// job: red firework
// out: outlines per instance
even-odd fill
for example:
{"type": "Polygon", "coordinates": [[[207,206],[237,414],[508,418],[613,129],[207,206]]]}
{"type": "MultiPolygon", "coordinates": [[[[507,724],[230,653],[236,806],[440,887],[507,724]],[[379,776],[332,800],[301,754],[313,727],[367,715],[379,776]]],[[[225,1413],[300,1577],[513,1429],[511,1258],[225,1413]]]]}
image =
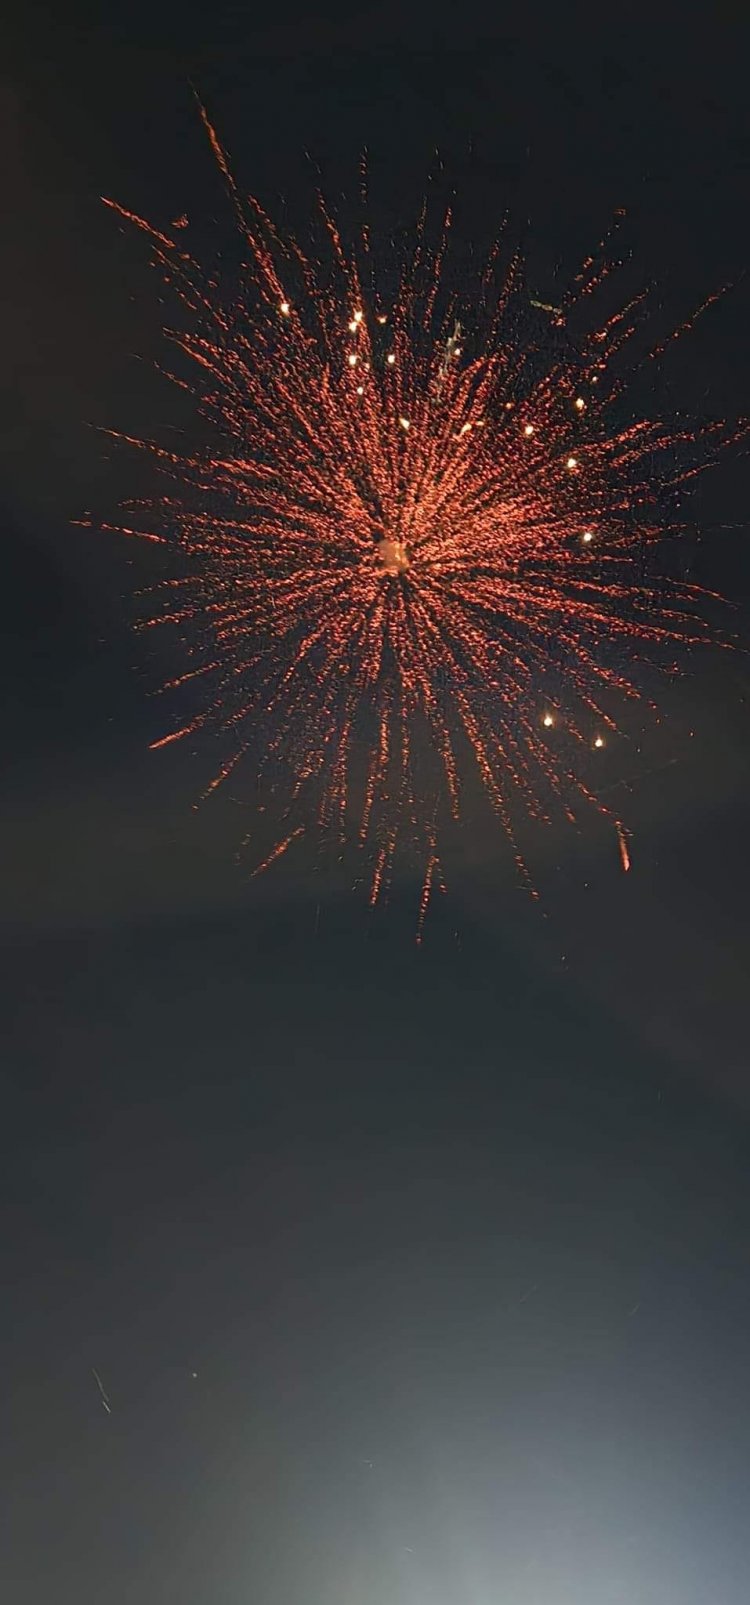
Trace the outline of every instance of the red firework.
{"type": "MultiPolygon", "coordinates": [[[[470,762],[513,843],[512,794],[534,818],[548,818],[556,805],[571,819],[581,801],[608,812],[592,788],[586,754],[616,728],[616,700],[638,696],[632,668],[644,648],[710,638],[693,587],[650,580],[644,559],[663,535],[669,493],[713,459],[727,432],[721,424],[678,437],[665,424],[625,415],[620,354],[633,333],[641,298],[592,328],[592,297],[609,272],[605,251],[586,261],[559,307],[528,302],[518,256],[494,250],[476,282],[451,295],[446,268],[449,213],[433,246],[423,217],[412,254],[385,297],[367,231],[349,248],[321,202],[325,251],[315,255],[280,234],[256,201],[239,196],[215,133],[205,124],[237,209],[245,248],[241,293],[221,299],[185,246],[184,219],[162,232],[111,201],[107,203],[148,235],[156,261],[189,314],[168,334],[192,369],[170,376],[192,392],[209,427],[210,445],[190,456],[138,439],[172,484],[120,529],[176,547],[187,563],[161,586],[161,606],[149,624],[173,623],[189,644],[189,666],[171,685],[197,681],[206,688],[196,715],[154,746],[213,729],[227,741],[211,791],[245,759],[281,793],[278,838],[262,869],[310,829],[358,841],[366,853],[373,902],[387,883],[400,841],[419,847],[424,868],[420,924],[434,884],[442,885],[438,840],[442,821],[457,814],[470,762]]],[[[630,864],[625,828],[614,817],[623,868],[630,864]]]]}

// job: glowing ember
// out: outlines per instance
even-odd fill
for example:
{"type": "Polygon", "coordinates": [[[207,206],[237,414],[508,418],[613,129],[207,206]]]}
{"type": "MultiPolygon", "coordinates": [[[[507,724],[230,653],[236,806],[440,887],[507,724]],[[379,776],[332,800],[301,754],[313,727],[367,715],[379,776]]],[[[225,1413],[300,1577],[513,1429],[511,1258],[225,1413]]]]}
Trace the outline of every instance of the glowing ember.
{"type": "MultiPolygon", "coordinates": [[[[619,357],[636,324],[629,308],[592,328],[594,292],[609,271],[604,254],[588,260],[549,324],[542,366],[538,336],[526,340],[529,312],[518,258],[493,255],[474,285],[465,284],[460,323],[442,280],[450,219],[433,244],[424,223],[383,331],[370,242],[349,249],[325,211],[321,262],[280,236],[256,201],[240,197],[216,134],[206,127],[240,219],[246,252],[241,290],[222,299],[179,239],[114,206],[148,235],[157,262],[182,300],[176,380],[195,395],[211,443],[193,453],[138,440],[169,480],[165,494],[131,512],[121,529],[178,548],[181,562],[163,584],[151,625],[173,624],[189,643],[187,670],[172,683],[203,686],[201,709],[155,745],[205,730],[221,734],[227,747],[211,790],[242,762],[278,796],[280,827],[266,864],[311,830],[359,842],[369,858],[373,901],[389,879],[399,841],[411,842],[425,865],[420,918],[441,878],[437,835],[459,808],[463,781],[471,764],[512,841],[514,796],[528,815],[547,820],[555,806],[569,818],[581,801],[607,812],[587,781],[592,722],[614,732],[617,697],[638,695],[625,660],[681,641],[711,638],[691,586],[648,582],[643,561],[662,533],[666,495],[714,457],[727,432],[717,425],[675,440],[664,426],[625,412],[619,357]],[[554,716],[538,712],[546,691],[562,711],[560,740],[545,740],[554,716]],[[429,790],[421,766],[431,752],[433,764],[429,790]],[[561,334],[576,309],[576,337],[561,334]]],[[[626,836],[617,823],[623,868],[629,868],[626,836]]]]}

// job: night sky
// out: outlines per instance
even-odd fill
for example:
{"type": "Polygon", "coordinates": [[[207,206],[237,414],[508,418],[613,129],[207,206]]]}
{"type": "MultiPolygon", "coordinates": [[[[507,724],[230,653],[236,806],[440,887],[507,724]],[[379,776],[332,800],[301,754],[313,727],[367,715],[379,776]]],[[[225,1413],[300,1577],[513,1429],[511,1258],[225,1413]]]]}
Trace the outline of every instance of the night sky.
{"type": "MultiPolygon", "coordinates": [[[[147,750],[166,722],[151,643],[131,631],[134,589],[150,580],[147,553],[72,523],[88,507],[111,517],[135,470],[95,426],[149,433],[185,420],[155,371],[161,313],[145,250],[99,203],[105,193],[160,223],[188,212],[212,252],[231,236],[231,217],[196,114],[191,82],[210,106],[243,183],[281,214],[305,211],[314,156],[334,197],[353,185],[359,151],[367,146],[383,219],[410,222],[436,145],[444,155],[467,235],[510,207],[525,232],[531,277],[545,287],[577,261],[621,205],[642,275],[660,282],[663,326],[678,322],[717,285],[739,282],[669,357],[663,382],[676,410],[720,417],[748,413],[748,29],[721,11],[703,29],[619,8],[479,12],[473,5],[330,9],[146,3],[108,6],[18,6],[1,51],[4,242],[0,263],[8,410],[3,432],[3,953],[0,1583],[10,1605],[639,1605],[741,1605],[750,1573],[750,1061],[747,1024],[750,669],[742,652],[689,654],[636,776],[619,748],[605,758],[633,835],[633,872],[623,876],[609,829],[557,825],[528,839],[542,907],[520,887],[508,847],[489,813],[451,849],[448,892],[415,946],[416,882],[405,872],[378,911],[304,850],[253,883],[233,859],[242,819],[231,797],[194,812],[211,755],[147,750]]],[[[747,461],[732,457],[699,488],[690,574],[732,598],[732,630],[750,644],[747,461]]]]}

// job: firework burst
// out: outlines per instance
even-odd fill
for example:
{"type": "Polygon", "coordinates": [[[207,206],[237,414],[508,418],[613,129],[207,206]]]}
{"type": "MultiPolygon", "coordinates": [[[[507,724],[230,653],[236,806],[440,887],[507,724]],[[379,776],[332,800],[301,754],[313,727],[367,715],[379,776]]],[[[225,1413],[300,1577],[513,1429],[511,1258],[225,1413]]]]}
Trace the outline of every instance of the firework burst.
{"type": "MultiPolygon", "coordinates": [[[[175,625],[189,657],[171,687],[194,683],[197,712],[154,746],[212,730],[224,739],[211,791],[245,761],[277,794],[278,835],[259,869],[276,859],[304,832],[361,844],[373,902],[387,885],[400,844],[418,850],[423,867],[420,922],[441,875],[439,839],[445,821],[458,817],[466,777],[473,767],[525,871],[516,840],[517,800],[538,820],[588,804],[607,812],[591,780],[591,756],[616,728],[617,701],[638,696],[636,666],[649,651],[673,657],[676,644],[709,638],[694,587],[654,580],[648,558],[663,532],[676,489],[714,458],[728,434],[722,425],[677,435],[660,421],[632,418],[623,402],[622,355],[642,311],[641,298],[602,321],[591,311],[609,269],[607,244],[583,266],[559,307],[529,300],[518,255],[495,248],[474,282],[453,293],[446,268],[451,219],[445,214],[433,239],[424,215],[406,262],[386,293],[366,228],[349,246],[321,201],[322,249],[312,252],[280,233],[256,201],[240,196],[214,131],[205,124],[236,207],[244,245],[241,289],[222,298],[185,246],[184,219],[162,231],[109,201],[148,236],[156,262],[182,303],[183,315],[168,337],[182,354],[172,378],[191,391],[208,427],[206,449],[182,455],[151,441],[120,437],[147,450],[167,479],[166,491],[113,528],[174,547],[183,559],[161,586],[149,626],[175,625]]],[[[631,864],[625,827],[612,815],[624,870],[631,864]]]]}

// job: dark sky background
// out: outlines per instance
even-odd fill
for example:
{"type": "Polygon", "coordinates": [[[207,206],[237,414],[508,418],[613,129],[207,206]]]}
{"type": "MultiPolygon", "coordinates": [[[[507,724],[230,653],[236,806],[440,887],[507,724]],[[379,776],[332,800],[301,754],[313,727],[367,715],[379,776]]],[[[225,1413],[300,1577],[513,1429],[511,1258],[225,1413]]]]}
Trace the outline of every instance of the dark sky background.
{"type": "MultiPolygon", "coordinates": [[[[191,102],[190,79],[210,104],[243,181],[270,203],[307,194],[306,149],[318,158],[333,194],[347,185],[365,144],[387,208],[408,222],[436,143],[459,183],[467,230],[510,205],[528,227],[533,274],[550,283],[556,258],[571,267],[616,205],[627,207],[635,256],[662,285],[666,325],[744,269],[748,246],[748,32],[723,12],[702,27],[607,7],[598,20],[580,10],[361,7],[333,10],[158,3],[84,7],[19,5],[1,52],[4,243],[0,265],[8,407],[3,472],[3,979],[0,1510],[0,1583],[9,1605],[248,1605],[741,1605],[750,1569],[750,1075],[747,1020],[748,666],[741,653],[693,657],[626,803],[635,865],[623,877],[609,832],[556,828],[530,843],[544,912],[518,887],[504,842],[488,819],[454,847],[450,889],[416,949],[413,886],[404,881],[375,917],[347,887],[299,857],[251,886],[232,860],[239,825],[228,801],[194,814],[202,761],[146,748],[164,724],[147,643],[131,634],[132,590],[149,575],[142,552],[70,525],[85,506],[113,512],[133,466],[107,451],[92,424],[147,431],[174,421],[175,398],[152,373],[160,315],[143,250],[98,203],[105,192],[160,222],[188,211],[212,245],[227,239],[227,208],[191,102]]],[[[684,410],[732,416],[747,410],[748,291],[742,282],[670,357],[664,382],[684,410]]],[[[700,490],[694,570],[738,604],[732,627],[750,641],[746,462],[729,462],[700,490]]],[[[620,748],[606,756],[611,786],[632,775],[620,748]]]]}

